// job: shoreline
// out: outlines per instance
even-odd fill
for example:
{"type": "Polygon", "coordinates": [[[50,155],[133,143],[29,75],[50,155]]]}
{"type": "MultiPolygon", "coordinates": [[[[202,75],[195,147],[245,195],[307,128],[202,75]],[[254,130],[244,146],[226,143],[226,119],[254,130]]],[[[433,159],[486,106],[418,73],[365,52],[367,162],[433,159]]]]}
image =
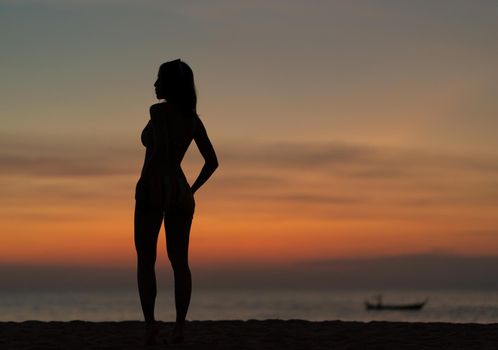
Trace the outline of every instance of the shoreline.
{"type": "MultiPolygon", "coordinates": [[[[177,345],[159,345],[146,348],[197,349],[425,349],[493,349],[498,347],[498,324],[452,323],[395,322],[381,321],[361,322],[339,321],[316,321],[269,319],[265,320],[187,321],[185,343],[177,345]]],[[[20,322],[0,322],[0,349],[28,349],[141,349],[145,323],[141,321],[92,322],[88,321],[37,321],[32,320],[20,322]]],[[[173,322],[158,321],[162,338],[167,338],[173,327],[173,322]]]]}

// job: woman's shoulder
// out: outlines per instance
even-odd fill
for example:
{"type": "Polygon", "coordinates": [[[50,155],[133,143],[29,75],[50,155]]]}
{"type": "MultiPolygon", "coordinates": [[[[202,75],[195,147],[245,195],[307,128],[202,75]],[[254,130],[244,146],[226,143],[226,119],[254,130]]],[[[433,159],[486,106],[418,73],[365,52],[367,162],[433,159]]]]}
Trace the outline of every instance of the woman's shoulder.
{"type": "Polygon", "coordinates": [[[150,114],[151,120],[163,120],[173,118],[178,118],[182,120],[189,120],[193,121],[194,125],[203,124],[198,115],[198,114],[192,111],[187,111],[179,105],[171,104],[164,102],[161,103],[157,103],[150,106],[150,114]]]}
{"type": "Polygon", "coordinates": [[[170,108],[170,107],[166,102],[162,102],[160,103],[152,104],[149,109],[152,117],[153,114],[163,113],[169,110],[170,108]]]}
{"type": "Polygon", "coordinates": [[[152,104],[150,107],[150,112],[153,113],[162,113],[181,114],[185,114],[185,110],[181,105],[165,102],[159,102],[161,103],[152,104]]]}

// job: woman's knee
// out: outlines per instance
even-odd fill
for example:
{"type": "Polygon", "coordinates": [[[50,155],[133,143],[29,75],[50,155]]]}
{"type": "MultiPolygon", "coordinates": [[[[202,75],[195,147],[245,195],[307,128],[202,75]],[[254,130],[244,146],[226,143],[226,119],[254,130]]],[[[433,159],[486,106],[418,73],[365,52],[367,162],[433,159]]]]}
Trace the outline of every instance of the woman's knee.
{"type": "Polygon", "coordinates": [[[137,250],[137,264],[140,266],[147,267],[154,266],[156,261],[156,254],[155,254],[148,252],[141,252],[137,250]]]}
{"type": "Polygon", "coordinates": [[[177,271],[188,270],[189,268],[188,259],[185,257],[180,257],[173,254],[168,254],[168,257],[170,262],[173,269],[173,270],[177,271]]]}

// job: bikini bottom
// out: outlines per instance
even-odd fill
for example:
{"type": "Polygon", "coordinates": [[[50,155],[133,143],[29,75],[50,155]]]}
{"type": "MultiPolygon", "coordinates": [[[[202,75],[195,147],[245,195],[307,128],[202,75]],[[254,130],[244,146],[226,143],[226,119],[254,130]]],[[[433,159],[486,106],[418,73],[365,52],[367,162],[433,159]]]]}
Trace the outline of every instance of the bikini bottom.
{"type": "Polygon", "coordinates": [[[165,216],[186,216],[193,217],[195,209],[195,200],[190,187],[185,177],[177,174],[171,175],[164,175],[153,178],[147,179],[140,178],[136,186],[135,197],[137,209],[149,211],[162,211],[165,216]]]}

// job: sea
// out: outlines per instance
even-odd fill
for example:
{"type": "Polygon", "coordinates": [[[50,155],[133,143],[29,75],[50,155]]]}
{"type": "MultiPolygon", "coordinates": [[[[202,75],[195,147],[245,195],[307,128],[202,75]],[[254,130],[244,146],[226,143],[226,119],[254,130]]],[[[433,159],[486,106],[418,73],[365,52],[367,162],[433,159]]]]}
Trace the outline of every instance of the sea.
{"type": "MultiPolygon", "coordinates": [[[[313,290],[260,290],[194,289],[187,320],[198,320],[301,319],[315,321],[329,320],[364,321],[450,322],[455,323],[498,323],[498,290],[313,290]],[[428,299],[426,306],[418,311],[390,311],[366,310],[364,303],[366,299],[374,302],[377,295],[382,295],[382,303],[413,303],[428,299]]],[[[35,291],[0,291],[0,321],[22,321],[29,320],[52,321],[68,321],[72,320],[99,321],[143,320],[137,290],[111,290],[35,291]]],[[[173,321],[175,317],[173,290],[158,291],[156,302],[156,319],[163,321],[173,321]]]]}

